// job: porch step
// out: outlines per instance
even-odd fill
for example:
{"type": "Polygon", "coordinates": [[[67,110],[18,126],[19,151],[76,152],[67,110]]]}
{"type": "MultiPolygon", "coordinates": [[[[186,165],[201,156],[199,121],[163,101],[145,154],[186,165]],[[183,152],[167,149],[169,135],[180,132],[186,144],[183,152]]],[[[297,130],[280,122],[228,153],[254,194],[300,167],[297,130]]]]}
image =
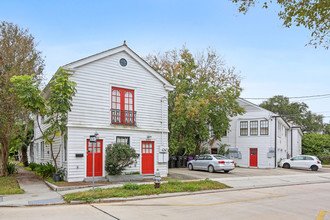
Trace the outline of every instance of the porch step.
{"type": "MultiPolygon", "coordinates": [[[[107,182],[108,180],[104,177],[94,177],[94,182],[107,182]]],[[[87,182],[93,182],[93,178],[91,177],[87,177],[82,181],[87,182]]]]}

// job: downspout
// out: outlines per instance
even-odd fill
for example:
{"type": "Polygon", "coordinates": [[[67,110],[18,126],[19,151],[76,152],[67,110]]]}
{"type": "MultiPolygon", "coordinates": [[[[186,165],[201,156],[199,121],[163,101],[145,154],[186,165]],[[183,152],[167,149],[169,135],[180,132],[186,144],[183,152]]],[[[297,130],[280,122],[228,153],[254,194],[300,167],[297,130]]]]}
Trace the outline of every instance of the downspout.
{"type": "Polygon", "coordinates": [[[291,127],[291,157],[293,157],[293,130],[291,127]]]}
{"type": "Polygon", "coordinates": [[[275,159],[274,168],[277,168],[277,117],[279,116],[274,116],[275,118],[275,147],[274,145],[275,151],[275,159]]]}

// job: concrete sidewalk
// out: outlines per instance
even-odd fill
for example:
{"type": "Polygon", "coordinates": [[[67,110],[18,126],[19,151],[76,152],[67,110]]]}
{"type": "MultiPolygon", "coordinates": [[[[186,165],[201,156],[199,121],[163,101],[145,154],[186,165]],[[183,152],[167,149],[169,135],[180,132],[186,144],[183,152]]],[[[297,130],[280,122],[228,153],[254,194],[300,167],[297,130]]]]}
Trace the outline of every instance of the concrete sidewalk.
{"type": "Polygon", "coordinates": [[[16,206],[37,205],[58,204],[65,203],[61,195],[54,191],[50,189],[40,177],[20,166],[18,166],[18,171],[17,178],[20,188],[24,190],[24,194],[6,195],[0,195],[0,206],[16,206]]]}

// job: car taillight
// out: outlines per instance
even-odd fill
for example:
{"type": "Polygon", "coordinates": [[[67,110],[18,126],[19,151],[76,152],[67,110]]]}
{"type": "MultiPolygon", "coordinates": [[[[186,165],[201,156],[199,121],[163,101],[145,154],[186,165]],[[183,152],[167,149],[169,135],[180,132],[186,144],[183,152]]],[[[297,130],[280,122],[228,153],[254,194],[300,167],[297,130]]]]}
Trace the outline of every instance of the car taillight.
{"type": "Polygon", "coordinates": [[[225,163],[225,161],[218,161],[219,164],[221,164],[225,163]]]}
{"type": "Polygon", "coordinates": [[[230,163],[234,163],[234,161],[233,161],[230,163]]]}
{"type": "Polygon", "coordinates": [[[318,161],[316,162],[319,164],[322,162],[318,161]]]}

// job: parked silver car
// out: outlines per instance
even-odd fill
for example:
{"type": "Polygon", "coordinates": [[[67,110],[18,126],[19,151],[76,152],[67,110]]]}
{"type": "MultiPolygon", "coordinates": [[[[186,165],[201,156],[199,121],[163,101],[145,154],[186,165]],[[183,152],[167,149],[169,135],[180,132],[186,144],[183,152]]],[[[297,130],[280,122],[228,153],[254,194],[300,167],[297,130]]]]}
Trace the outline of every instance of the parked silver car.
{"type": "Polygon", "coordinates": [[[305,155],[298,155],[300,156],[296,156],[289,159],[283,160],[280,162],[280,166],[283,168],[292,168],[311,169],[312,171],[316,171],[322,167],[321,161],[315,156],[305,155]]]}
{"type": "Polygon", "coordinates": [[[207,170],[210,172],[220,171],[222,170],[226,173],[227,173],[235,168],[234,161],[225,157],[221,155],[209,154],[204,154],[206,155],[201,155],[196,159],[190,160],[187,165],[189,170],[207,170]]]}

